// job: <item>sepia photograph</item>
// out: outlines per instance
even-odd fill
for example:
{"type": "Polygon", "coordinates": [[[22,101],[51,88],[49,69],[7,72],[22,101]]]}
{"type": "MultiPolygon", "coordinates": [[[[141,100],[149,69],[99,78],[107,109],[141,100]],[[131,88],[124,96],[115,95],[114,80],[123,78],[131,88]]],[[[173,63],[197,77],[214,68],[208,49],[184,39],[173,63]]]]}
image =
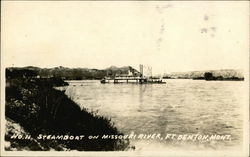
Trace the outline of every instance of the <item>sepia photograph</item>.
{"type": "Polygon", "coordinates": [[[250,1],[244,1],[1,1],[1,8],[1,152],[0,156],[139,156],[216,156],[249,157],[249,30],[249,14],[250,1]]]}

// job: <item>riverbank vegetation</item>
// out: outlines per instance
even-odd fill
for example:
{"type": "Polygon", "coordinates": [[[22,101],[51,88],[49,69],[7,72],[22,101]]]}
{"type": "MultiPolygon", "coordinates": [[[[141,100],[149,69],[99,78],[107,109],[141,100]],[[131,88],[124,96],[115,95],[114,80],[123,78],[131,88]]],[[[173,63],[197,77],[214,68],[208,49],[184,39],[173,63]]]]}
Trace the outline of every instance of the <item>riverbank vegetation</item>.
{"type": "Polygon", "coordinates": [[[243,81],[244,79],[243,71],[242,70],[230,69],[224,69],[220,70],[215,70],[199,71],[181,72],[176,72],[168,74],[165,74],[163,78],[168,79],[185,79],[202,80],[209,80],[226,81],[243,81]]]}
{"type": "Polygon", "coordinates": [[[129,149],[129,140],[113,139],[88,139],[87,137],[90,135],[100,136],[105,135],[122,135],[112,123],[109,119],[86,111],[85,109],[81,109],[78,105],[66,96],[63,91],[60,91],[53,88],[56,86],[63,86],[68,85],[62,79],[48,78],[45,79],[39,78],[32,72],[27,75],[27,71],[22,73],[19,77],[15,76],[16,77],[11,76],[10,73],[6,72],[6,100],[5,113],[7,122],[5,132],[6,150],[55,150],[59,151],[66,150],[91,151],[102,151],[125,150],[129,149]],[[79,140],[63,140],[59,139],[55,140],[45,140],[36,138],[41,134],[44,135],[67,135],[76,137],[77,136],[85,135],[86,138],[79,140]],[[13,135],[32,136],[28,139],[24,139],[12,138],[13,135]]]}

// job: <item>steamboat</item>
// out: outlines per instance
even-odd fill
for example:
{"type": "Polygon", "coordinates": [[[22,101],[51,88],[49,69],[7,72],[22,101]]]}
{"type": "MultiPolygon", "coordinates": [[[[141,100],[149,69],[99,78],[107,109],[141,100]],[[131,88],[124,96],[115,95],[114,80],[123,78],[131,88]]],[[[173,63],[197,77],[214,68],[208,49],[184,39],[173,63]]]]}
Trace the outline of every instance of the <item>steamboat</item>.
{"type": "Polygon", "coordinates": [[[147,84],[163,84],[167,83],[161,80],[163,79],[159,77],[153,77],[152,74],[152,69],[151,67],[147,67],[147,68],[142,65],[139,65],[139,67],[140,71],[133,72],[129,71],[128,72],[127,74],[116,74],[113,76],[107,76],[102,79],[101,78],[101,83],[130,83],[147,84]]]}

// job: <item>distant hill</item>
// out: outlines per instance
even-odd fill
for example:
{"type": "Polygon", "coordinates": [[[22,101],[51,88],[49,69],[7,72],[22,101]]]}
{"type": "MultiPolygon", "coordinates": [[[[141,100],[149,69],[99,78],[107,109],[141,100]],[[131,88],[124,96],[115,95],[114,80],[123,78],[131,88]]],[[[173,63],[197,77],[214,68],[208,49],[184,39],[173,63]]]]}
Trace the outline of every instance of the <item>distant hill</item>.
{"type": "Polygon", "coordinates": [[[55,77],[64,79],[69,80],[74,80],[95,79],[101,79],[106,76],[109,75],[109,76],[113,76],[117,74],[128,74],[128,71],[134,72],[138,72],[138,71],[130,66],[118,67],[112,66],[105,69],[99,69],[79,68],[69,68],[61,66],[52,68],[41,68],[32,66],[28,66],[26,67],[14,67],[6,68],[6,76],[9,77],[15,77],[34,76],[38,76],[42,78],[46,78],[55,77]]]}
{"type": "Polygon", "coordinates": [[[223,79],[234,78],[244,78],[243,71],[244,70],[232,69],[223,69],[219,70],[210,70],[198,71],[180,72],[175,72],[168,74],[164,74],[164,78],[181,79],[205,79],[204,77],[205,73],[213,73],[211,74],[215,77],[219,77],[223,79]]]}
{"type": "MultiPolygon", "coordinates": [[[[20,77],[29,76],[31,77],[38,76],[42,78],[49,78],[53,77],[60,78],[68,80],[73,80],[96,79],[101,79],[106,76],[113,76],[121,74],[128,74],[128,70],[129,71],[133,73],[138,73],[138,71],[132,67],[130,66],[125,66],[121,67],[111,66],[105,69],[100,69],[78,68],[70,68],[61,66],[52,68],[41,68],[32,66],[29,66],[25,67],[12,67],[6,68],[6,77],[20,77]]],[[[243,71],[242,70],[234,69],[223,69],[219,70],[209,70],[199,71],[179,72],[175,72],[168,74],[164,74],[163,78],[176,79],[205,79],[204,75],[206,74],[204,73],[210,73],[212,74],[214,78],[218,78],[222,80],[225,79],[235,78],[244,79],[243,71]]]]}

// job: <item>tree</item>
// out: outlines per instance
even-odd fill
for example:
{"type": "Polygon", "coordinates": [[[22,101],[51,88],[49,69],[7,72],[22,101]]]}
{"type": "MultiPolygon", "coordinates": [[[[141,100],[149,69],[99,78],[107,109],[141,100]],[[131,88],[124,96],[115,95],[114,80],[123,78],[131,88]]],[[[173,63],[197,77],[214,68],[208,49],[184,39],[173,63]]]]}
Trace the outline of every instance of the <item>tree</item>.
{"type": "Polygon", "coordinates": [[[205,72],[204,76],[205,78],[205,80],[213,80],[214,78],[212,73],[210,72],[205,72]]]}

